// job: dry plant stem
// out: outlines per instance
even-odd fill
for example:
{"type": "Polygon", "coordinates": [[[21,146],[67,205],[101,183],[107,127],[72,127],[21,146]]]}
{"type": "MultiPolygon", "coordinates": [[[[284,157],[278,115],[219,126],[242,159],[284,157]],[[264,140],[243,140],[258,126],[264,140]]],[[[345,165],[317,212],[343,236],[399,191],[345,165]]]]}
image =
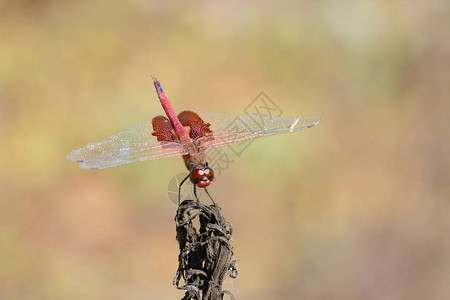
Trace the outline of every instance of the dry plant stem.
{"type": "Polygon", "coordinates": [[[222,290],[222,285],[224,278],[228,277],[237,278],[236,260],[233,260],[233,251],[230,241],[233,232],[231,224],[224,219],[220,212],[220,208],[215,205],[207,206],[195,201],[189,200],[185,200],[178,208],[175,219],[177,231],[177,240],[180,246],[179,265],[174,281],[174,285],[179,289],[186,291],[185,296],[181,300],[218,300],[224,299],[224,294],[228,295],[230,299],[234,300],[233,296],[230,292],[222,290]],[[179,285],[182,278],[185,285],[179,285]],[[198,229],[194,224],[199,224],[198,229]]]}

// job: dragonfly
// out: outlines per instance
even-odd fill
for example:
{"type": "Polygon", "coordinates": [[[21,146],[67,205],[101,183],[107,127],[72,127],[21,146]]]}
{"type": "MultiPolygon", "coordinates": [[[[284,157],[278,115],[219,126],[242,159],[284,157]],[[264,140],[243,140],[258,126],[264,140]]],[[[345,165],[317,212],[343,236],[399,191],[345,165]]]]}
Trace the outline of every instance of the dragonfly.
{"type": "Polygon", "coordinates": [[[214,178],[214,171],[208,164],[206,152],[210,150],[244,143],[262,137],[295,132],[313,127],[321,121],[319,117],[298,117],[276,116],[261,114],[239,114],[219,113],[184,110],[177,115],[170,102],[160,82],[156,77],[152,76],[158,97],[165,112],[166,116],[158,116],[142,122],[135,126],[115,134],[100,141],[87,144],[85,147],[73,151],[67,155],[67,159],[74,162],[80,163],[80,167],[87,169],[103,169],[140,161],[182,156],[189,173],[179,185],[178,194],[178,204],[180,204],[180,189],[184,182],[189,178],[194,187],[194,194],[197,199],[196,188],[203,188],[215,205],[215,203],[207,189],[214,178]]]}

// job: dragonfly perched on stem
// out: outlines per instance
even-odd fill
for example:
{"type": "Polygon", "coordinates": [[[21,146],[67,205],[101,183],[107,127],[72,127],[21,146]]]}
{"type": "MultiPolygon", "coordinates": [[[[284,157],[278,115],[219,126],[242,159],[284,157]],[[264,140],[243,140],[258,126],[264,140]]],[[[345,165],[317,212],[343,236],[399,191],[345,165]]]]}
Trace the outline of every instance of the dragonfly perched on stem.
{"type": "Polygon", "coordinates": [[[261,137],[295,132],[313,127],[320,122],[320,118],[314,117],[288,117],[282,116],[276,117],[260,114],[234,114],[203,112],[196,112],[189,110],[182,111],[177,115],[160,83],[156,77],[152,76],[158,97],[167,116],[157,116],[150,120],[145,121],[127,130],[118,133],[98,142],[90,143],[81,149],[75,150],[67,155],[67,159],[80,163],[80,167],[88,169],[99,169],[113,167],[133,162],[178,156],[182,156],[189,174],[179,185],[178,194],[178,204],[180,204],[180,189],[184,182],[189,178],[194,185],[194,194],[197,200],[196,188],[203,188],[215,205],[215,203],[211,196],[206,188],[214,180],[214,170],[208,166],[206,151],[249,141],[261,137]]]}

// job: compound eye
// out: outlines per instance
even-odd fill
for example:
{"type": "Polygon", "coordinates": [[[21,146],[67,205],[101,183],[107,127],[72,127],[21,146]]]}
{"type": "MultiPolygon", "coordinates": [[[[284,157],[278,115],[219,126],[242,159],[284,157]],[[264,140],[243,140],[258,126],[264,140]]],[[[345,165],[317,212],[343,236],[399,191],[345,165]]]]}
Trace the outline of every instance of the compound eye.
{"type": "Polygon", "coordinates": [[[193,170],[191,175],[190,177],[192,182],[195,183],[196,183],[201,180],[204,176],[204,171],[201,169],[196,168],[196,169],[193,170]]]}
{"type": "Polygon", "coordinates": [[[190,177],[191,182],[195,184],[199,187],[203,188],[209,185],[214,178],[214,171],[209,167],[198,167],[193,170],[190,177]]]}
{"type": "Polygon", "coordinates": [[[212,181],[214,178],[214,172],[212,168],[208,167],[206,169],[205,167],[204,173],[207,178],[212,181]]]}

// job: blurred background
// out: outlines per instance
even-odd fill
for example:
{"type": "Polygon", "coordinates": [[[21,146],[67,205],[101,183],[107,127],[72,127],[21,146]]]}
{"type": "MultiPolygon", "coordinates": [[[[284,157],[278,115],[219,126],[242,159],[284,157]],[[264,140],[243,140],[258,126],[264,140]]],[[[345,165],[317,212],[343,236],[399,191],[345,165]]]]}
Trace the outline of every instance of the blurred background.
{"type": "Polygon", "coordinates": [[[168,199],[168,185],[173,176],[186,171],[181,157],[142,162],[104,170],[87,171],[64,159],[69,152],[162,113],[150,76],[156,73],[177,111],[187,109],[240,114],[263,91],[288,116],[321,116],[321,124],[304,132],[256,140],[241,154],[220,174],[210,190],[235,229],[234,244],[239,273],[237,280],[227,280],[225,286],[239,299],[449,299],[450,261],[450,158],[449,153],[450,1],[229,1],[64,1],[0,0],[0,299],[180,299],[183,294],[171,285],[177,266],[178,245],[175,239],[175,205],[168,199]]]}

